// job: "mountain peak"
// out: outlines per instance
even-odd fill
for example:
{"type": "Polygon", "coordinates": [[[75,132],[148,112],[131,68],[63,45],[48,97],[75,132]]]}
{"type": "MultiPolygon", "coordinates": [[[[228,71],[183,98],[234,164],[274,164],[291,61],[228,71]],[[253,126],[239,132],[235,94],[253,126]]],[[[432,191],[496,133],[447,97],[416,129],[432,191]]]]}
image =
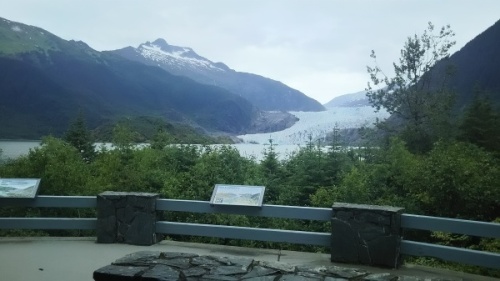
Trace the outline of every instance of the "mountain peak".
{"type": "Polygon", "coordinates": [[[254,74],[239,72],[233,70],[223,63],[219,62],[214,62],[206,58],[199,55],[189,47],[184,47],[169,45],[165,40],[160,38],[152,42],[147,42],[142,44],[137,48],[116,50],[116,53],[126,58],[150,65],[157,66],[175,75],[184,76],[188,77],[200,83],[206,84],[223,88],[236,95],[245,98],[261,109],[272,111],[319,111],[324,110],[324,107],[316,101],[308,97],[302,93],[279,82],[254,74]]]}
{"type": "MultiPolygon", "coordinates": [[[[173,68],[180,70],[187,68],[197,71],[201,68],[215,69],[218,71],[231,71],[228,67],[221,63],[214,63],[207,59],[198,55],[191,48],[169,45],[166,40],[159,38],[152,42],[148,41],[146,43],[140,44],[138,48],[133,48],[133,53],[142,57],[150,63],[148,64],[158,65],[162,65],[171,73],[173,68]]],[[[120,51],[123,55],[132,50],[124,50],[120,51]]],[[[124,55],[129,58],[131,56],[124,55]]]]}
{"type": "Polygon", "coordinates": [[[201,58],[190,48],[171,45],[169,45],[165,39],[159,38],[152,42],[148,41],[145,43],[141,44],[138,48],[138,50],[151,49],[155,49],[157,53],[158,52],[162,52],[166,54],[174,55],[179,56],[197,58],[201,58]]]}
{"type": "Polygon", "coordinates": [[[170,46],[165,39],[161,38],[160,38],[156,39],[156,40],[152,42],[152,44],[157,45],[161,47],[168,47],[170,46]]]}

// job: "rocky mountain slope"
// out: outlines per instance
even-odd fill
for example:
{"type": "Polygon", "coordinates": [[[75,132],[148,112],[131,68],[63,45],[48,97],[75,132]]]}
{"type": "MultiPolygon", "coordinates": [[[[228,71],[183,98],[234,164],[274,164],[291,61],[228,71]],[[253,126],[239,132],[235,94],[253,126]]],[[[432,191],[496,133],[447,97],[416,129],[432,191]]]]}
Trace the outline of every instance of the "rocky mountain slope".
{"type": "Polygon", "coordinates": [[[480,93],[489,97],[493,103],[500,107],[500,20],[470,41],[462,48],[451,56],[448,62],[442,62],[436,66],[436,70],[444,72],[447,64],[451,64],[454,68],[454,74],[449,82],[452,89],[456,92],[457,96],[456,100],[457,104],[457,108],[462,109],[471,103],[476,93],[480,93]]]}
{"type": "Polygon", "coordinates": [[[274,126],[281,126],[289,124],[291,116],[278,120],[269,113],[264,113],[247,100],[220,87],[198,83],[191,79],[174,75],[160,68],[129,60],[110,52],[98,52],[82,42],[64,40],[38,27],[30,26],[0,18],[0,138],[26,138],[31,139],[50,134],[59,136],[66,130],[69,123],[82,111],[90,128],[122,118],[143,116],[158,117],[170,122],[178,122],[191,125],[204,130],[234,134],[257,131],[267,128],[268,124],[261,124],[264,116],[270,120],[274,120],[274,126]]]}
{"type": "Polygon", "coordinates": [[[342,95],[334,98],[325,104],[323,105],[328,109],[336,107],[355,107],[370,106],[368,99],[366,96],[366,91],[361,91],[359,92],[342,95]]]}
{"type": "Polygon", "coordinates": [[[260,109],[268,111],[320,111],[325,109],[320,103],[300,92],[287,86],[280,82],[254,74],[238,72],[221,63],[215,63],[197,54],[190,48],[170,45],[163,39],[158,39],[153,42],[147,42],[142,44],[136,48],[132,47],[126,47],[112,52],[131,60],[137,61],[145,64],[157,66],[173,74],[188,77],[200,83],[221,87],[242,97],[248,100],[260,109]]]}

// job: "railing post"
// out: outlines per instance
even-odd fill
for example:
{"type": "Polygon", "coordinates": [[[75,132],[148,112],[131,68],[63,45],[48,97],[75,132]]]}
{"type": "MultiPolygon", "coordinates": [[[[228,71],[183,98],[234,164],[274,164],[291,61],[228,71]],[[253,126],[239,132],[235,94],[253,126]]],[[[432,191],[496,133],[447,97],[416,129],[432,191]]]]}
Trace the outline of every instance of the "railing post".
{"type": "Polygon", "coordinates": [[[331,262],[339,262],[383,266],[394,268],[400,267],[401,263],[400,249],[401,247],[401,216],[403,208],[384,206],[364,205],[341,203],[335,203],[332,207],[332,217],[331,224],[332,228],[331,243],[331,262]]]}
{"type": "Polygon", "coordinates": [[[157,242],[155,225],[157,220],[156,211],[156,200],[159,194],[145,193],[137,193],[115,192],[108,191],[97,195],[97,243],[123,243],[137,245],[151,245],[157,242]]]}

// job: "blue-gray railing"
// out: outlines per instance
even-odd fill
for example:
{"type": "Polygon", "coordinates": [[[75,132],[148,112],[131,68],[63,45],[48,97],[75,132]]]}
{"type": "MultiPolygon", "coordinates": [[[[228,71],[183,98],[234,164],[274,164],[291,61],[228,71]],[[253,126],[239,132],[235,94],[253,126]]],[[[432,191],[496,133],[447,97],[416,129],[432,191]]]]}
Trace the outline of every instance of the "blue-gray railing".
{"type": "MultiPolygon", "coordinates": [[[[273,229],[264,229],[232,226],[188,223],[164,221],[157,221],[156,226],[156,232],[171,235],[185,235],[278,242],[330,247],[330,233],[313,232],[273,229]]],[[[201,201],[166,199],[158,199],[156,205],[157,211],[166,211],[200,213],[216,213],[257,216],[261,217],[324,221],[329,222],[332,216],[332,208],[319,208],[272,205],[264,205],[260,208],[236,206],[215,206],[205,201],[201,201]]],[[[401,253],[405,255],[435,257],[444,260],[492,268],[500,269],[500,254],[406,240],[402,240],[401,247],[401,253]]],[[[490,238],[500,238],[500,224],[465,220],[403,214],[401,219],[402,229],[413,229],[448,232],[490,238]]],[[[0,218],[0,229],[71,229],[92,230],[97,228],[97,218],[0,218]]],[[[39,196],[34,199],[0,199],[0,207],[12,206],[27,207],[74,208],[96,208],[96,196],[39,196]]]]}

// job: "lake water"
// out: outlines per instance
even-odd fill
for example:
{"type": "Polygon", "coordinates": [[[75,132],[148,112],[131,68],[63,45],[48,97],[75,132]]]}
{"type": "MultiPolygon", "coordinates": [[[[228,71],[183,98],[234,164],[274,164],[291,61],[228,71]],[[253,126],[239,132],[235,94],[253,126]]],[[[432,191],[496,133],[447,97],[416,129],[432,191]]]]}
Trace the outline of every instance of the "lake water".
{"type": "MultiPolygon", "coordinates": [[[[356,128],[371,124],[378,118],[383,119],[387,117],[389,113],[383,112],[374,112],[373,108],[366,106],[362,107],[336,107],[320,112],[291,112],[300,120],[289,128],[278,132],[259,134],[253,134],[238,136],[245,142],[240,144],[233,144],[243,157],[254,158],[258,161],[263,159],[263,151],[266,149],[269,138],[273,138],[273,143],[278,145],[274,148],[280,159],[285,159],[292,153],[298,150],[301,146],[305,146],[311,136],[315,139],[323,139],[327,134],[332,132],[336,129],[343,129],[356,128]]],[[[0,148],[3,152],[0,159],[15,158],[28,153],[29,150],[40,145],[40,141],[22,141],[0,140],[0,148]]],[[[98,143],[95,147],[99,147],[103,143],[98,143]]],[[[108,148],[112,145],[104,143],[108,148]]]]}
{"type": "MultiPolygon", "coordinates": [[[[16,158],[22,155],[27,155],[29,152],[29,150],[40,146],[40,141],[16,141],[0,140],[0,148],[2,152],[0,156],[0,160],[11,159],[16,158]]],[[[241,156],[249,158],[254,158],[258,161],[263,160],[263,151],[269,146],[264,144],[256,144],[243,143],[239,144],[232,144],[231,146],[235,147],[239,152],[241,156]]],[[[275,151],[277,152],[280,159],[284,159],[293,152],[297,151],[301,147],[298,145],[291,145],[281,144],[275,146],[275,151]]],[[[108,148],[112,146],[108,143],[97,143],[95,147],[99,147],[104,144],[108,148]]],[[[212,145],[214,147],[218,147],[222,145],[212,145]]]]}

